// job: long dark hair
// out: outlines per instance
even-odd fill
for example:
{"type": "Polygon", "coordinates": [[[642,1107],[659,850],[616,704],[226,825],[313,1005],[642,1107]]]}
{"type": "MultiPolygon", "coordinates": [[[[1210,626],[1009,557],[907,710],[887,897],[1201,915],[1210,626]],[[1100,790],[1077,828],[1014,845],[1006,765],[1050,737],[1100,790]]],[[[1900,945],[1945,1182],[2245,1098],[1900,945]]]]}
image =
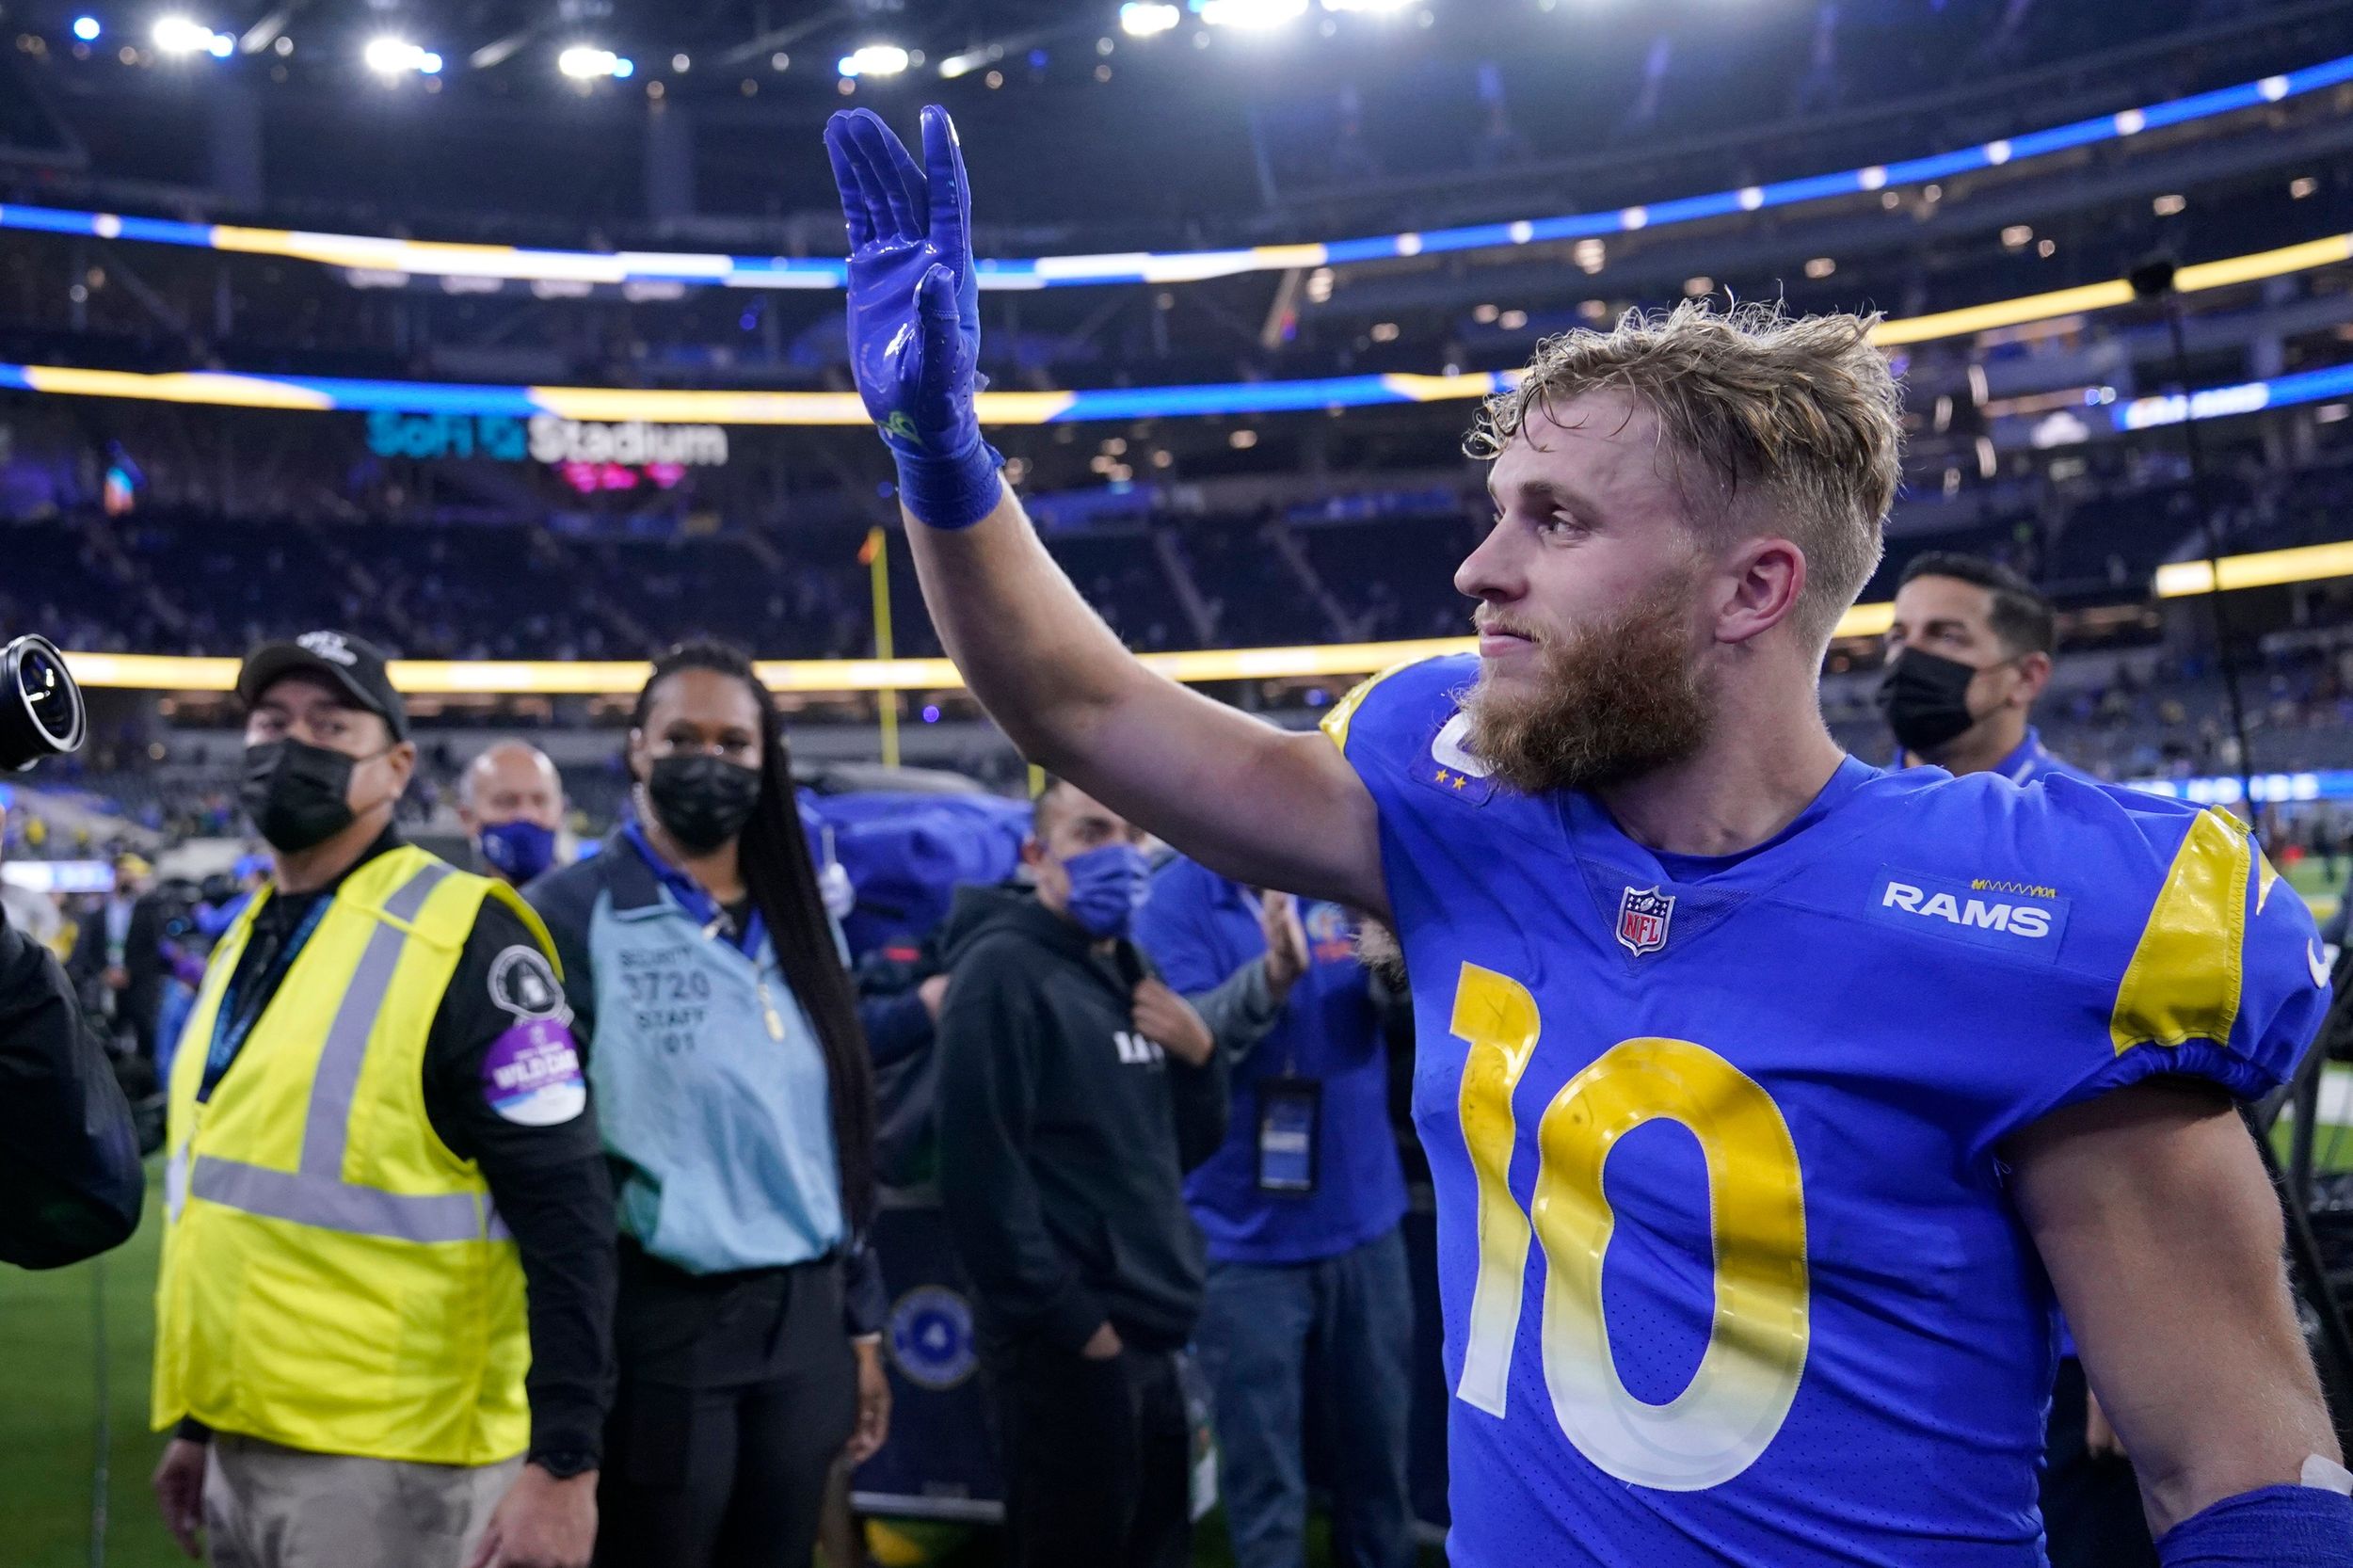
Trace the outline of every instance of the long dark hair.
{"type": "Polygon", "coordinates": [[[679,644],[658,660],[633,708],[632,728],[643,731],[658,687],[674,674],[698,669],[739,680],[750,690],[760,715],[762,752],[759,803],[738,843],[744,883],[767,927],[779,965],[815,1030],[827,1071],[844,1212],[853,1230],[861,1232],[872,1219],[875,1193],[875,1109],[871,1061],[849,977],[841,962],[799,817],[788,744],[773,697],[744,655],[723,642],[698,640],[679,644]]]}

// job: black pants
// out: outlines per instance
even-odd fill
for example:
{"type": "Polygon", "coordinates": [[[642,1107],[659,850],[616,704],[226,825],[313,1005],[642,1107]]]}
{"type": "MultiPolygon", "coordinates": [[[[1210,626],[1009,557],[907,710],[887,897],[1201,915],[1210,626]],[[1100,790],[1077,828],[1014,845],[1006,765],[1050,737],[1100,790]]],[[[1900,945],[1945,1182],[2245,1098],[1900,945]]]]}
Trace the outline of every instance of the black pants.
{"type": "Polygon", "coordinates": [[[2111,1456],[2093,1457],[2086,1451],[2087,1384],[2081,1362],[2070,1356],[2059,1364],[2046,1434],[2046,1456],[2041,1495],[2051,1568],[2158,1568],[2134,1470],[2127,1461],[2111,1456]]]}
{"type": "Polygon", "coordinates": [[[856,1402],[856,1368],[844,1324],[841,1270],[836,1261],[714,1276],[690,1276],[623,1241],[616,1325],[620,1386],[609,1424],[599,1494],[600,1524],[595,1560],[600,1568],[808,1568],[827,1473],[854,1430],[856,1402]]]}
{"type": "Polygon", "coordinates": [[[1007,1520],[1014,1568],[1183,1568],[1191,1558],[1190,1428],[1174,1352],[1128,1349],[1112,1360],[1094,1361],[1032,1344],[990,1353],[986,1360],[1000,1423],[1007,1488],[1007,1520]]]}

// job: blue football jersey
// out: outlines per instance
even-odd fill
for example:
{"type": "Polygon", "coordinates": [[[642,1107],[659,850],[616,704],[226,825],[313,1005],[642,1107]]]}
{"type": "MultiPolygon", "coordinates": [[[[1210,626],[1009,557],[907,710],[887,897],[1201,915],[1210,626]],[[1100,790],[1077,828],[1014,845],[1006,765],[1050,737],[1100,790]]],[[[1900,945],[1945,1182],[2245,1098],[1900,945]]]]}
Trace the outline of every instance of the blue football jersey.
{"type": "Polygon", "coordinates": [[[2231,818],[2062,776],[2028,784],[1846,762],[1805,813],[1766,845],[1721,859],[1660,855],[1632,840],[1585,794],[1522,795],[1497,786],[1465,745],[1457,699],[1477,676],[1467,656],[1408,665],[1361,686],[1325,724],[1378,802],[1385,880],[1418,1009],[1414,1112],[1435,1182],[1452,1477],[1452,1560],[1465,1568],[1756,1564],[2030,1565],[2042,1561],[2036,1472],[2054,1367],[2053,1294],[2003,1184],[2003,1140],[2057,1109],[2155,1074],[2195,1074],[2248,1096],[2281,1084],[2321,1021],[2328,983],[2310,914],[2231,818]]]}

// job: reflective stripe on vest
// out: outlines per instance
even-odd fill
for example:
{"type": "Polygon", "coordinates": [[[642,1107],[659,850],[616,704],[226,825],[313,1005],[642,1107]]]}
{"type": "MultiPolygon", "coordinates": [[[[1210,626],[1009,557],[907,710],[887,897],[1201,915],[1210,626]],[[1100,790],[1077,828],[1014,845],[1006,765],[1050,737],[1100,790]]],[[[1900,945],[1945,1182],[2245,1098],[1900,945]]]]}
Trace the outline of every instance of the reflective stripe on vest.
{"type": "MultiPolygon", "coordinates": [[[[488,1203],[468,1193],[401,1195],[343,1180],[352,1103],[373,1031],[398,967],[408,934],[398,925],[379,921],[369,936],[328,1032],[314,1073],[303,1132],[299,1170],[290,1173],[205,1155],[191,1160],[185,1146],[173,1152],[167,1174],[168,1205],[176,1219],[189,1195],[248,1213],[347,1233],[423,1243],[509,1239],[488,1203]]],[[[421,868],[385,901],[381,912],[392,920],[412,921],[452,868],[436,860],[421,868]]]]}

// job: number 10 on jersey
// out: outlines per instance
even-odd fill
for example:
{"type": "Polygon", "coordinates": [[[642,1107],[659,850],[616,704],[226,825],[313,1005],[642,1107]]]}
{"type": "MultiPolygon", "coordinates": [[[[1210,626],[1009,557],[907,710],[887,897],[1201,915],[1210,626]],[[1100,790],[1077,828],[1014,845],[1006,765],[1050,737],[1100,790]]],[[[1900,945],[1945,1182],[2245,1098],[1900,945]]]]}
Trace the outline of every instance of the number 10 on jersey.
{"type": "Polygon", "coordinates": [[[1513,1096],[1541,1036],[1540,1012],[1528,988],[1499,973],[1465,963],[1458,983],[1450,1030],[1469,1047],[1460,1091],[1461,1128],[1477,1180],[1480,1261],[1457,1398],[1503,1418],[1532,1236],[1543,1246],[1542,1368],[1556,1420],[1585,1458],[1623,1481],[1664,1490],[1697,1491],[1727,1482],[1760,1458],[1788,1415],[1803,1372],[1811,1326],[1802,1175],[1785,1120],[1768,1092],[1716,1052],[1688,1041],[1645,1036],[1618,1043],[1568,1081],[1544,1111],[1537,1128],[1539,1161],[1531,1206],[1524,1212],[1508,1181],[1517,1133],[1513,1096]],[[1618,1138],[1661,1116],[1683,1125],[1696,1138],[1705,1162],[1714,1261],[1714,1309],[1708,1343],[1689,1386],[1666,1405],[1652,1404],[1629,1393],[1617,1372],[1603,1308],[1602,1268],[1616,1221],[1602,1185],[1605,1163],[1618,1138]]]}

